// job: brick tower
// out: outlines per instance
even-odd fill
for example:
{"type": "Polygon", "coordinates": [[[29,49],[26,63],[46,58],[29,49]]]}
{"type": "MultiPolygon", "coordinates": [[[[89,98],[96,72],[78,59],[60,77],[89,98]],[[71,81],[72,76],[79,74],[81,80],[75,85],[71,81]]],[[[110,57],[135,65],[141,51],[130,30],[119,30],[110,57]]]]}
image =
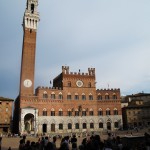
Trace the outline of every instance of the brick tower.
{"type": "Polygon", "coordinates": [[[20,80],[20,96],[23,95],[28,95],[32,96],[34,93],[34,79],[35,61],[36,43],[36,37],[37,27],[39,20],[39,15],[37,11],[38,1],[39,0],[27,0],[26,10],[25,11],[23,19],[23,27],[24,33],[23,38],[22,55],[21,71],[20,80]]]}

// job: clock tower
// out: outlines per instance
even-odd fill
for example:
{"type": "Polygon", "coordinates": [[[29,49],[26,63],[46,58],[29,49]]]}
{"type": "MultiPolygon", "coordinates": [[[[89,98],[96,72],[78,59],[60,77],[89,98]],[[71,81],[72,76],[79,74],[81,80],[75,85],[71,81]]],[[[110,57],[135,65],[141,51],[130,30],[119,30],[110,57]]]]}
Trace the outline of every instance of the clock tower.
{"type": "Polygon", "coordinates": [[[23,37],[22,54],[21,70],[20,79],[20,96],[27,95],[31,95],[31,97],[34,93],[34,81],[35,63],[36,45],[36,40],[37,28],[39,20],[39,13],[37,12],[38,0],[27,0],[26,8],[23,19],[23,29],[24,33],[23,37]]]}

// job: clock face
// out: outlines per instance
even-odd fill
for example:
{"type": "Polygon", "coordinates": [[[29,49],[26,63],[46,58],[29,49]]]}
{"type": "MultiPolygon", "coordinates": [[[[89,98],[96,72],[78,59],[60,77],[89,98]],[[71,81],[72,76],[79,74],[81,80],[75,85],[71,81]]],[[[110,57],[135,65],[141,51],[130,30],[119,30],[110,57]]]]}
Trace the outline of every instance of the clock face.
{"type": "Polygon", "coordinates": [[[76,84],[78,87],[82,87],[83,86],[83,82],[80,80],[79,79],[76,83],[76,84]]]}
{"type": "Polygon", "coordinates": [[[31,87],[32,85],[32,81],[28,79],[24,80],[24,86],[27,87],[31,87]]]}

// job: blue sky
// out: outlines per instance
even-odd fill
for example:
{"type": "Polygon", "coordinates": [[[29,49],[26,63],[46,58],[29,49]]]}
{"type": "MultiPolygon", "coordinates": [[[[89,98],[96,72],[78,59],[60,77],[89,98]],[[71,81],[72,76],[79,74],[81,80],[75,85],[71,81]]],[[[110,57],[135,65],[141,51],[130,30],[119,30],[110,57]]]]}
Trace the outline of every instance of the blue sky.
{"type": "MultiPolygon", "coordinates": [[[[61,66],[65,65],[69,66],[71,72],[76,72],[80,69],[83,72],[87,72],[88,68],[92,67],[96,68],[96,76],[97,88],[108,88],[108,83],[110,88],[121,88],[121,95],[133,94],[135,93],[144,91],[146,93],[150,93],[150,10],[149,8],[150,4],[149,0],[87,0],[39,0],[38,10],[40,14],[40,22],[38,27],[37,38],[36,58],[35,79],[35,88],[40,85],[43,86],[50,86],[49,81],[51,80],[61,72],[61,66]]],[[[1,48],[0,61],[0,96],[12,98],[16,98],[19,92],[20,71],[23,33],[22,25],[23,16],[26,6],[26,0],[1,0],[0,11],[0,44],[1,48]]]]}

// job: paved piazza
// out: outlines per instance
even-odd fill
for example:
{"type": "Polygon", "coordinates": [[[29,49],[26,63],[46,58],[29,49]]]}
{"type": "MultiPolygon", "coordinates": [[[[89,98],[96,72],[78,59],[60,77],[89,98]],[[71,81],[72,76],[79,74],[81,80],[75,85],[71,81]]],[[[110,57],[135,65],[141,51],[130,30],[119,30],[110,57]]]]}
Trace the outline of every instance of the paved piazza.
{"type": "MultiPolygon", "coordinates": [[[[7,138],[9,137],[3,137],[2,142],[2,150],[8,150],[9,147],[11,147],[11,150],[18,150],[19,144],[19,142],[21,138],[19,137],[13,137],[7,138]]],[[[127,136],[131,136],[131,131],[130,130],[127,134],[127,131],[121,131],[119,132],[118,132],[115,134],[121,136],[119,137],[127,136]]],[[[143,131],[135,132],[137,131],[132,131],[133,135],[132,136],[139,136],[144,135],[144,133],[148,131],[144,130],[143,131]]],[[[37,142],[39,138],[28,136],[27,136],[26,140],[30,140],[31,142],[33,141],[37,142]]],[[[107,138],[107,134],[100,134],[101,139],[104,140],[107,138]]],[[[83,138],[81,137],[79,137],[78,140],[78,147],[81,143],[83,138]]],[[[60,145],[60,139],[57,139],[57,140],[56,144],[58,148],[60,145]]],[[[91,136],[87,137],[88,138],[91,136]]],[[[70,145],[71,147],[71,144],[70,145]]]]}

